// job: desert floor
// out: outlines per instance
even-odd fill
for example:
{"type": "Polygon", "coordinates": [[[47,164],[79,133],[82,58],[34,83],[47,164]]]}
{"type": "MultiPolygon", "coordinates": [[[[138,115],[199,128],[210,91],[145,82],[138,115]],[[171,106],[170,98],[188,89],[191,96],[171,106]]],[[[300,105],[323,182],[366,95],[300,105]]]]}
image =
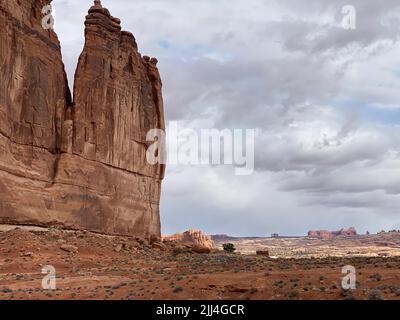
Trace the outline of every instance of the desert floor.
{"type": "MultiPolygon", "coordinates": [[[[169,243],[161,250],[153,248],[143,240],[103,236],[87,232],[34,228],[23,228],[15,229],[2,226],[0,233],[0,299],[130,299],[134,300],[153,299],[329,299],[400,299],[400,257],[393,256],[357,257],[349,254],[335,257],[313,258],[300,258],[297,250],[293,257],[268,258],[249,254],[229,254],[217,251],[210,254],[193,254],[189,248],[169,243]],[[353,265],[357,270],[357,289],[345,292],[341,287],[343,275],[341,268],[346,265],[353,265]],[[56,269],[56,290],[44,290],[42,286],[43,279],[42,268],[49,265],[56,269]]],[[[322,245],[329,249],[341,251],[328,242],[322,245]]],[[[382,252],[386,254],[387,246],[382,245],[382,252]]]]}

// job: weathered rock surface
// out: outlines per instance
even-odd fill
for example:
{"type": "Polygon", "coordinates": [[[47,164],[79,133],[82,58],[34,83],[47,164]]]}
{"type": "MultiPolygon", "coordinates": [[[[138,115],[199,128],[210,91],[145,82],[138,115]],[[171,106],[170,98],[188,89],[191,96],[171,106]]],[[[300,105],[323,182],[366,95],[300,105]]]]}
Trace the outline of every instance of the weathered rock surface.
{"type": "Polygon", "coordinates": [[[207,254],[211,253],[211,248],[203,246],[195,245],[193,245],[191,249],[192,251],[192,252],[200,254],[207,254]]]}
{"type": "Polygon", "coordinates": [[[319,238],[331,238],[341,236],[356,236],[357,234],[357,232],[355,228],[352,227],[347,229],[342,229],[338,231],[319,230],[315,231],[309,231],[308,233],[308,237],[319,238]]]}
{"type": "Polygon", "coordinates": [[[191,229],[182,233],[178,233],[173,235],[163,235],[163,241],[170,241],[191,246],[191,247],[204,248],[212,249],[215,248],[215,244],[211,237],[206,235],[200,230],[195,229],[191,229]]]}
{"type": "Polygon", "coordinates": [[[113,17],[98,1],[90,8],[85,24],[85,46],[80,57],[75,77],[73,102],[68,86],[57,35],[51,29],[45,30],[42,26],[42,8],[51,1],[41,0],[0,0],[0,223],[22,224],[43,226],[54,225],[75,229],[85,229],[101,233],[127,235],[148,238],[160,237],[159,203],[161,183],[164,175],[164,165],[148,165],[145,157],[147,145],[146,134],[149,129],[157,128],[164,129],[164,119],[160,77],[156,65],[158,60],[140,56],[133,34],[121,30],[119,19],[113,17]]]}
{"type": "Polygon", "coordinates": [[[163,251],[167,250],[167,246],[164,243],[160,242],[155,242],[152,244],[152,248],[157,249],[163,251]]]}
{"type": "Polygon", "coordinates": [[[70,253],[74,253],[78,252],[78,247],[72,245],[64,244],[60,246],[60,250],[61,248],[62,250],[70,253]]]}

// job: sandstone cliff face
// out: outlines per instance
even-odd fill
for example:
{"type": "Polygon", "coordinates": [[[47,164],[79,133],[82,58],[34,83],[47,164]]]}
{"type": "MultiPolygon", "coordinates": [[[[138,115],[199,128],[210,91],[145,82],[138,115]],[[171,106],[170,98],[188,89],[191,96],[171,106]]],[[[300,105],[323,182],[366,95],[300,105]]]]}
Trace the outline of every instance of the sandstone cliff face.
{"type": "Polygon", "coordinates": [[[183,244],[192,245],[203,247],[211,249],[215,247],[215,244],[211,236],[206,235],[200,230],[195,229],[191,229],[182,233],[178,233],[173,235],[167,235],[163,236],[163,240],[166,241],[171,241],[183,244]]]}
{"type": "Polygon", "coordinates": [[[58,39],[53,31],[43,29],[41,25],[42,18],[41,9],[50,1],[19,0],[0,1],[0,223],[9,223],[43,225],[59,225],[67,228],[86,229],[102,233],[128,235],[147,238],[160,237],[159,203],[161,183],[164,173],[164,166],[150,166],[146,160],[146,134],[149,129],[164,128],[164,119],[160,76],[156,66],[158,60],[140,56],[133,34],[121,31],[120,22],[96,1],[86,18],[85,46],[81,55],[75,77],[74,98],[72,103],[68,87],[58,39]]]}
{"type": "Polygon", "coordinates": [[[319,230],[315,231],[309,231],[308,233],[308,237],[319,238],[332,238],[342,236],[356,236],[357,234],[357,232],[355,228],[352,227],[347,229],[342,229],[338,231],[319,230]]]}

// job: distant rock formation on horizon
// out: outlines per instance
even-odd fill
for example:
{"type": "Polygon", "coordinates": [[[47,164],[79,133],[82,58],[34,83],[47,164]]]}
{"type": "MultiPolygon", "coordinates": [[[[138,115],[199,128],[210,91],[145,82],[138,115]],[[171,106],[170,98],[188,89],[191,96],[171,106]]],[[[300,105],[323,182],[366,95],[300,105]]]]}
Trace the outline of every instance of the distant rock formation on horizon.
{"type": "Polygon", "coordinates": [[[182,244],[186,244],[191,246],[193,245],[197,246],[204,247],[211,249],[215,248],[215,244],[211,236],[208,236],[204,234],[201,230],[195,229],[191,229],[182,233],[178,233],[171,235],[166,235],[162,236],[163,241],[171,241],[182,244]]]}
{"type": "Polygon", "coordinates": [[[85,23],[85,44],[79,60],[75,76],[73,102],[69,90],[58,38],[55,32],[42,26],[42,9],[52,1],[46,0],[1,0],[0,6],[0,223],[42,226],[58,226],[70,229],[83,229],[106,234],[153,238],[161,238],[159,208],[161,184],[165,169],[164,165],[149,165],[146,160],[147,141],[146,134],[151,129],[164,129],[163,99],[161,89],[162,85],[155,58],[141,57],[134,36],[129,32],[121,30],[120,20],[114,17],[97,0],[89,10],[85,23]]]}
{"type": "Polygon", "coordinates": [[[224,241],[228,241],[232,240],[237,239],[237,238],[230,236],[226,234],[216,234],[218,235],[213,235],[209,236],[213,239],[213,241],[223,242],[224,241]]]}
{"type": "Polygon", "coordinates": [[[352,227],[347,229],[342,229],[338,231],[319,230],[311,231],[308,232],[308,237],[313,238],[332,238],[342,236],[354,236],[359,235],[354,227],[352,227]]]}

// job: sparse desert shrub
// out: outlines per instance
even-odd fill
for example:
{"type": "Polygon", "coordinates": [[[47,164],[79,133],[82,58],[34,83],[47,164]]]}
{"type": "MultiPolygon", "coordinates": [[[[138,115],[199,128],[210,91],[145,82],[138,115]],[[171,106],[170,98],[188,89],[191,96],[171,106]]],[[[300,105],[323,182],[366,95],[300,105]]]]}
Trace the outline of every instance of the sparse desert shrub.
{"type": "Polygon", "coordinates": [[[345,297],[350,294],[351,295],[353,294],[351,289],[347,290],[343,288],[341,288],[341,294],[344,298],[345,297]]]}
{"type": "Polygon", "coordinates": [[[235,244],[229,243],[225,243],[227,244],[223,244],[223,248],[225,252],[232,253],[234,253],[236,250],[235,246],[233,245],[235,244]]]}
{"type": "Polygon", "coordinates": [[[183,254],[188,253],[189,250],[186,248],[180,247],[176,247],[178,248],[174,248],[172,252],[172,255],[176,257],[177,256],[183,254]]]}
{"type": "Polygon", "coordinates": [[[341,294],[344,298],[344,300],[357,300],[355,296],[354,295],[353,291],[351,289],[347,290],[346,290],[342,288],[341,289],[341,294]]]}
{"type": "Polygon", "coordinates": [[[368,297],[369,300],[384,300],[384,297],[382,292],[378,289],[373,289],[370,293],[368,297]]]}
{"type": "Polygon", "coordinates": [[[284,282],[281,280],[277,280],[274,282],[274,286],[279,286],[283,284],[284,282]]]}
{"type": "Polygon", "coordinates": [[[339,288],[338,287],[336,283],[334,281],[330,286],[329,288],[332,290],[339,288]]]}
{"type": "Polygon", "coordinates": [[[344,300],[357,300],[357,299],[353,294],[353,293],[349,294],[344,297],[344,300]]]}
{"type": "Polygon", "coordinates": [[[279,263],[278,266],[279,269],[284,270],[290,269],[290,265],[286,262],[283,261],[279,263]]]}
{"type": "Polygon", "coordinates": [[[173,291],[173,293],[179,293],[183,291],[183,288],[178,286],[179,287],[175,287],[173,291]]]}
{"type": "Polygon", "coordinates": [[[258,292],[258,289],[256,288],[251,288],[250,290],[250,294],[254,294],[258,292]]]}
{"type": "Polygon", "coordinates": [[[300,296],[300,291],[296,289],[295,289],[291,291],[290,291],[288,295],[289,298],[294,299],[299,298],[300,296]]]}
{"type": "Polygon", "coordinates": [[[382,275],[378,273],[376,273],[372,275],[368,278],[376,280],[377,281],[381,281],[382,279],[382,275]]]}

